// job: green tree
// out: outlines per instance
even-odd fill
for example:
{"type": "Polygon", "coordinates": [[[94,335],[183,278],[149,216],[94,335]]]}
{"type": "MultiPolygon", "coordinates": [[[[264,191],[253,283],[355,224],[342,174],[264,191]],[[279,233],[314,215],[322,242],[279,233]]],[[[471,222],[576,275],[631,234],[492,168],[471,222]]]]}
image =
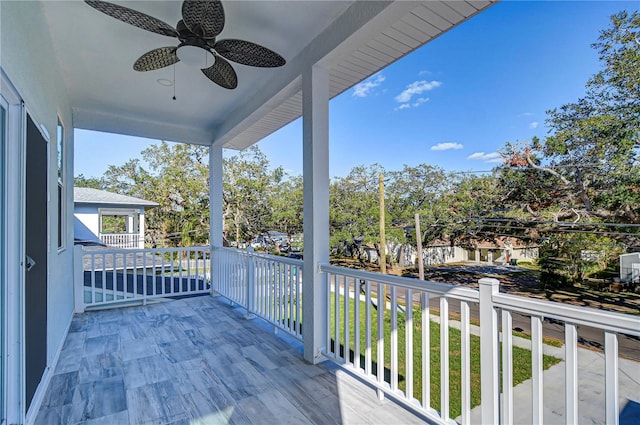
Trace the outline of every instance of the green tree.
{"type": "MultiPolygon", "coordinates": [[[[342,242],[353,242],[353,238],[363,237],[363,243],[379,243],[379,191],[378,180],[380,173],[384,174],[384,169],[378,164],[374,164],[367,167],[363,166],[355,166],[346,177],[334,179],[330,186],[330,223],[331,245],[336,246],[342,242]]],[[[390,225],[390,216],[387,221],[390,225]]]]}
{"type": "Polygon", "coordinates": [[[249,241],[261,234],[270,231],[270,215],[273,210],[270,205],[271,198],[270,194],[281,181],[284,175],[282,168],[271,169],[267,157],[256,145],[229,157],[224,159],[224,171],[223,190],[224,210],[223,214],[224,226],[228,239],[233,239],[236,243],[249,241]]]}
{"type": "Polygon", "coordinates": [[[74,186],[77,187],[91,188],[96,189],[103,190],[104,186],[104,182],[101,178],[91,177],[85,177],[82,173],[74,178],[74,186]]]}
{"type": "Polygon", "coordinates": [[[534,140],[529,144],[518,148],[513,145],[506,145],[505,156],[509,165],[537,171],[535,180],[529,180],[539,186],[553,183],[556,190],[549,192],[553,199],[554,209],[548,210],[542,202],[540,210],[532,209],[532,213],[537,214],[542,210],[541,218],[559,220],[598,220],[640,223],[640,175],[638,171],[640,156],[640,16],[637,11],[633,13],[621,12],[611,17],[611,26],[601,32],[599,39],[593,46],[598,52],[603,68],[586,83],[586,95],[576,101],[548,111],[547,125],[551,133],[544,141],[534,140]]]}
{"type": "Polygon", "coordinates": [[[149,165],[150,173],[142,172],[138,175],[143,178],[142,186],[137,185],[140,189],[142,198],[157,202],[160,206],[149,211],[148,218],[150,233],[153,241],[158,244],[163,237],[168,239],[166,243],[172,246],[188,246],[206,243],[209,238],[209,230],[208,147],[184,144],[170,144],[163,142],[158,145],[152,145],[142,152],[143,157],[149,165]]]}
{"type": "Polygon", "coordinates": [[[280,184],[273,185],[270,195],[270,206],[271,210],[270,217],[270,228],[287,234],[290,244],[293,236],[303,231],[303,181],[302,176],[294,176],[283,179],[280,184]]]}

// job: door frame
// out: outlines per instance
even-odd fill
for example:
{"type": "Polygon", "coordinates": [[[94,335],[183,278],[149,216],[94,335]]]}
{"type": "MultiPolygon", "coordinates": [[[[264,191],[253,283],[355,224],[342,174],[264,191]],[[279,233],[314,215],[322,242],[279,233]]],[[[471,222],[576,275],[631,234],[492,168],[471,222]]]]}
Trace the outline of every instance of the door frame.
{"type": "Polygon", "coordinates": [[[25,170],[26,112],[22,99],[2,69],[0,69],[1,98],[6,105],[7,117],[6,121],[7,129],[5,144],[6,155],[5,188],[6,215],[5,220],[7,254],[3,264],[6,286],[5,298],[6,308],[6,327],[5,332],[7,343],[5,347],[7,359],[5,371],[5,407],[7,424],[24,423],[25,413],[23,408],[25,396],[24,385],[24,288],[25,276],[24,263],[24,207],[25,170]]]}
{"type": "MultiPolygon", "coordinates": [[[[5,187],[4,198],[1,202],[5,203],[6,255],[2,260],[1,268],[6,286],[5,299],[5,353],[7,360],[5,366],[4,382],[0,382],[4,387],[6,424],[25,424],[28,412],[32,422],[38,412],[26,411],[25,358],[25,288],[26,274],[25,270],[26,240],[25,222],[26,206],[26,139],[27,113],[29,115],[47,143],[46,173],[47,179],[47,265],[49,261],[51,249],[50,222],[50,177],[51,160],[50,137],[46,129],[32,110],[28,107],[2,67],[0,67],[0,99],[5,105],[7,113],[7,137],[5,141],[5,187]]],[[[31,407],[39,407],[43,394],[43,382],[47,382],[50,377],[47,363],[41,382],[31,402],[31,407]]]]}

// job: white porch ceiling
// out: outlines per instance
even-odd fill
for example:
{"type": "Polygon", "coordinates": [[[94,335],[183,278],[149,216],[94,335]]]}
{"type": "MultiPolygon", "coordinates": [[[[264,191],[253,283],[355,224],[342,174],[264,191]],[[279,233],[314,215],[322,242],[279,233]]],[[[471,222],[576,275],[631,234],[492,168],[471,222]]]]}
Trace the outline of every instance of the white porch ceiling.
{"type": "MultiPolygon", "coordinates": [[[[310,65],[319,62],[329,70],[331,98],[492,4],[490,1],[376,1],[223,1],[227,23],[218,39],[237,38],[255,42],[280,53],[288,62],[283,68],[255,68],[232,63],[238,75],[238,89],[228,90],[213,84],[197,69],[178,62],[175,67],[176,100],[172,100],[173,88],[160,85],[158,79],[173,80],[174,66],[150,72],[136,72],[131,68],[135,60],[144,53],[158,47],[178,45],[178,40],[142,30],[100,13],[79,0],[73,1],[43,1],[42,5],[73,110],[74,127],[180,142],[220,145],[227,148],[244,149],[300,116],[302,111],[301,75],[310,65]]],[[[156,17],[174,26],[181,17],[181,1],[113,1],[119,4],[156,17]]]]}

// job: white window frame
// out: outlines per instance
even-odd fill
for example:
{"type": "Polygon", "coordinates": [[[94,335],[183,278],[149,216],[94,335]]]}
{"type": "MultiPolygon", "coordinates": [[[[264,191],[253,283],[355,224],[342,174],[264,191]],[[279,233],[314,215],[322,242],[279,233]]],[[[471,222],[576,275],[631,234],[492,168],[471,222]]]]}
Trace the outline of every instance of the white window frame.
{"type": "Polygon", "coordinates": [[[65,251],[67,247],[66,227],[67,217],[66,186],[65,184],[66,162],[67,128],[63,121],[58,115],[57,121],[56,138],[56,158],[57,180],[56,202],[57,207],[56,214],[58,232],[56,236],[56,242],[57,250],[59,254],[65,251]]]}

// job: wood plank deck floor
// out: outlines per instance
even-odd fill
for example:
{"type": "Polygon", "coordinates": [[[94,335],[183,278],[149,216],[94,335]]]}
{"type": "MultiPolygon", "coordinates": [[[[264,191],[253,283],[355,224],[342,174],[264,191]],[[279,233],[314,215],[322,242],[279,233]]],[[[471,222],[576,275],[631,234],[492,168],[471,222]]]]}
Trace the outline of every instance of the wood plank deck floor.
{"type": "Polygon", "coordinates": [[[88,312],[74,317],[57,366],[35,421],[36,424],[229,424],[417,424],[425,421],[389,400],[378,401],[375,391],[330,362],[313,366],[303,361],[301,344],[288,337],[274,334],[271,327],[258,319],[245,320],[241,309],[231,307],[224,299],[204,296],[143,306],[88,312]]]}

